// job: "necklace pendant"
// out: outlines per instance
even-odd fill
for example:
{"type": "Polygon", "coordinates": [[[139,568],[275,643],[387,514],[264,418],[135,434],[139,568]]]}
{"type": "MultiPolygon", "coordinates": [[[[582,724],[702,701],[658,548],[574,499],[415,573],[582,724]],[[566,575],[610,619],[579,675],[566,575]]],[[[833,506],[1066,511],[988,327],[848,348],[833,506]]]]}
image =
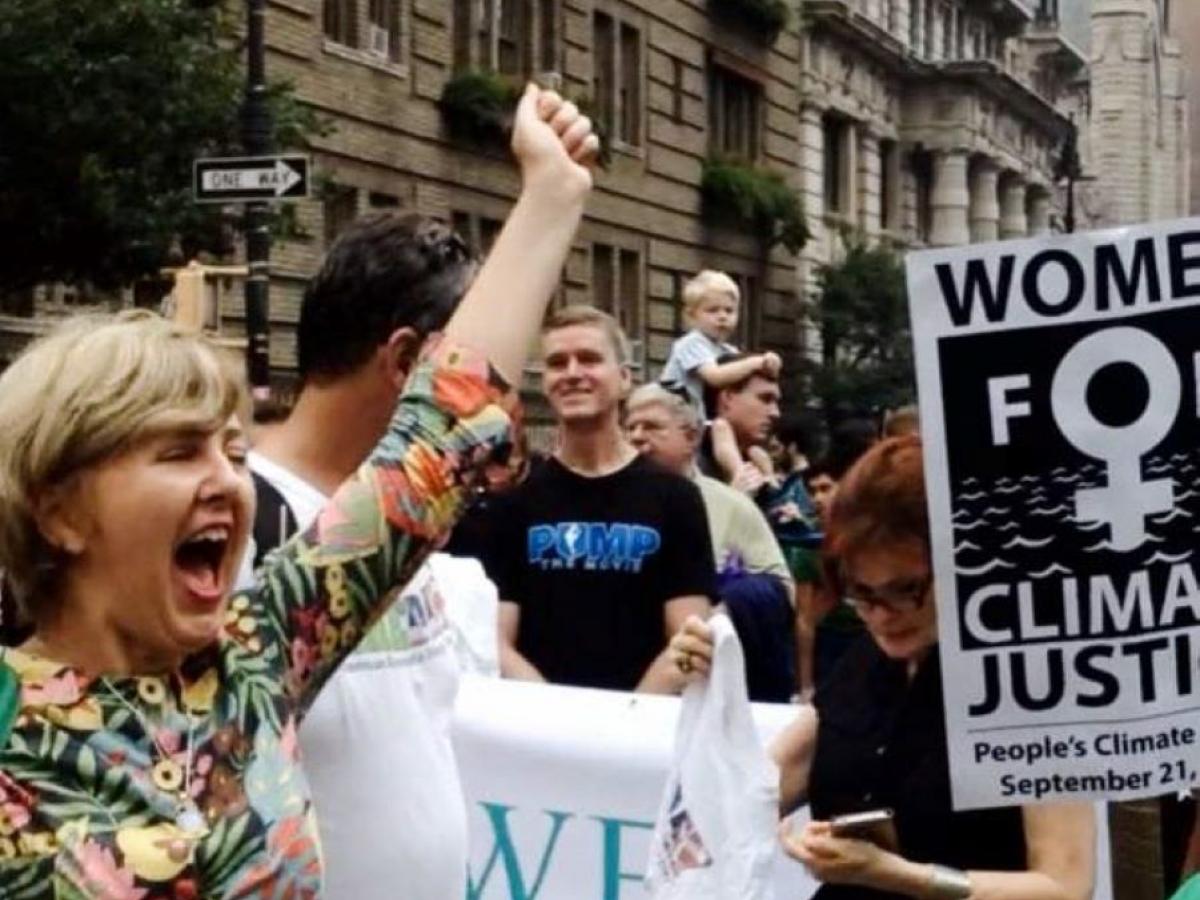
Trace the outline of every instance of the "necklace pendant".
{"type": "Polygon", "coordinates": [[[175,824],[190,837],[198,837],[208,832],[208,826],[206,820],[192,799],[181,799],[175,820],[175,824]]]}

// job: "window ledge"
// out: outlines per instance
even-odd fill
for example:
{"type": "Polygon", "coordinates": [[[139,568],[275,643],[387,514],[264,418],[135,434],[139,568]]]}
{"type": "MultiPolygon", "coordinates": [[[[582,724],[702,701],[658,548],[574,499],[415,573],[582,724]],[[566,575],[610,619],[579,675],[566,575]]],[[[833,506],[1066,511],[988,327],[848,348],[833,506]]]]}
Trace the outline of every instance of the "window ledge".
{"type": "Polygon", "coordinates": [[[316,3],[312,0],[273,0],[273,5],[286,9],[294,13],[308,17],[314,16],[316,11],[316,3]]]}
{"type": "Polygon", "coordinates": [[[408,66],[403,64],[384,59],[368,51],[348,46],[324,37],[322,47],[324,53],[368,67],[400,79],[407,79],[409,74],[408,66]]]}
{"type": "Polygon", "coordinates": [[[617,139],[613,139],[610,144],[612,151],[641,160],[645,160],[645,148],[642,146],[633,145],[617,139]]]}

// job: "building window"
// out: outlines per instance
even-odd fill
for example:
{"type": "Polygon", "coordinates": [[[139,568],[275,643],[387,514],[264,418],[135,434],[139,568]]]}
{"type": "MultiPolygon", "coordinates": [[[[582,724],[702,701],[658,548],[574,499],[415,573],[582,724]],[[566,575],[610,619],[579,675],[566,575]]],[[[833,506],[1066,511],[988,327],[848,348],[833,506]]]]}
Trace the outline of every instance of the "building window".
{"type": "Polygon", "coordinates": [[[921,20],[920,16],[921,10],[922,0],[909,0],[909,45],[913,53],[919,53],[921,49],[921,20]]]}
{"type": "Polygon", "coordinates": [[[479,21],[476,17],[482,9],[481,4],[473,0],[453,0],[452,6],[453,24],[453,60],[456,69],[463,70],[472,67],[472,49],[478,24],[473,31],[472,24],[479,21]]]}
{"type": "Polygon", "coordinates": [[[854,161],[850,143],[855,134],[850,122],[835,115],[827,114],[823,118],[823,163],[825,212],[840,215],[850,215],[852,206],[851,193],[854,161]]]}
{"type": "Polygon", "coordinates": [[[358,189],[352,186],[334,185],[327,190],[323,203],[324,233],[325,243],[327,247],[357,218],[358,189]]]}
{"type": "Polygon", "coordinates": [[[885,17],[887,30],[894,35],[898,24],[898,4],[903,0],[885,0],[886,6],[886,10],[885,17]]]}
{"type": "Polygon", "coordinates": [[[956,18],[955,53],[955,59],[966,59],[967,39],[967,21],[966,17],[960,9],[956,18]]]}
{"type": "Polygon", "coordinates": [[[456,69],[481,68],[523,78],[542,72],[558,71],[560,23],[559,0],[454,0],[452,7],[454,22],[454,65],[456,69]]]}
{"type": "Polygon", "coordinates": [[[366,49],[381,59],[398,63],[401,59],[401,0],[369,0],[366,49]]]}
{"type": "Polygon", "coordinates": [[[503,74],[521,75],[531,70],[529,55],[530,52],[527,15],[529,11],[529,4],[524,0],[497,0],[498,11],[497,15],[498,25],[496,32],[496,69],[503,74]]]}
{"type": "Polygon", "coordinates": [[[942,14],[941,18],[943,33],[943,46],[942,51],[943,59],[950,60],[954,58],[955,23],[954,20],[954,9],[948,5],[941,8],[942,14]]]}
{"type": "Polygon", "coordinates": [[[597,9],[594,13],[593,97],[600,120],[614,140],[632,146],[640,146],[642,114],[642,50],[640,30],[597,9]]]}
{"type": "Polygon", "coordinates": [[[638,251],[601,243],[594,243],[592,249],[592,290],[593,304],[613,315],[631,341],[640,341],[643,317],[642,312],[643,300],[641,255],[638,251]]]}
{"type": "Polygon", "coordinates": [[[354,47],[358,45],[357,34],[357,0],[325,0],[323,11],[323,31],[326,38],[337,43],[347,46],[354,47]]]}
{"type": "Polygon", "coordinates": [[[936,9],[934,0],[926,0],[924,8],[924,38],[923,55],[927,58],[932,59],[935,48],[936,9]]]}
{"type": "Polygon", "coordinates": [[[684,116],[685,70],[686,63],[678,57],[671,57],[672,69],[672,116],[675,121],[682,121],[684,116]]]}
{"type": "Polygon", "coordinates": [[[898,148],[896,142],[891,140],[883,140],[879,142],[880,190],[880,230],[888,231],[896,229],[898,216],[899,197],[898,170],[898,148]]]}
{"type": "Polygon", "coordinates": [[[490,252],[501,229],[503,223],[499,220],[476,214],[463,211],[453,211],[451,217],[452,227],[459,236],[466,240],[469,244],[481,258],[486,257],[490,252]]]}
{"type": "Polygon", "coordinates": [[[370,191],[368,195],[368,208],[375,210],[397,209],[400,205],[400,201],[397,196],[381,192],[370,191]]]}
{"type": "Polygon", "coordinates": [[[755,348],[759,346],[759,317],[760,301],[758,277],[731,271],[730,275],[738,285],[740,297],[738,326],[734,341],[739,348],[755,348]]]}
{"type": "Polygon", "coordinates": [[[927,151],[913,152],[911,163],[915,196],[915,226],[917,239],[924,243],[929,243],[932,232],[933,214],[932,198],[933,190],[933,156],[927,151]]]}
{"type": "Polygon", "coordinates": [[[558,56],[558,41],[557,36],[560,30],[559,15],[559,0],[540,0],[538,7],[538,19],[537,23],[539,30],[538,48],[540,69],[544,72],[556,72],[561,69],[558,56]]]}
{"type": "Polygon", "coordinates": [[[709,127],[710,151],[717,156],[734,158],[752,162],[758,159],[760,151],[763,89],[761,84],[716,64],[711,64],[709,76],[709,127]]]}

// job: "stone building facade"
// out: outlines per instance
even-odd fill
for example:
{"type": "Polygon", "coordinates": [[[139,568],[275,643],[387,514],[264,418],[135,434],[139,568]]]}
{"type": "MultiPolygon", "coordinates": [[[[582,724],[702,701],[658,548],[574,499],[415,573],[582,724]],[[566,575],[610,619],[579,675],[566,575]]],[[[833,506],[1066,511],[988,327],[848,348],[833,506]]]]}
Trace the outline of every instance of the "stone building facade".
{"type": "Polygon", "coordinates": [[[1019,0],[810,0],[805,4],[806,32],[802,41],[801,164],[805,204],[817,235],[803,253],[800,282],[811,286],[818,266],[837,259],[849,235],[886,239],[901,248],[955,245],[1049,232],[1058,209],[1054,161],[1069,128],[1069,114],[1080,101],[1079,80],[1087,65],[1082,53],[1059,32],[1054,15],[1033,13],[1019,0]]]}
{"type": "MultiPolygon", "coordinates": [[[[734,156],[768,167],[794,182],[797,164],[800,44],[796,16],[776,37],[756,31],[701,0],[289,0],[270,0],[267,27],[270,73],[293,81],[300,99],[316,108],[333,126],[332,134],[314,141],[314,162],[325,183],[320,197],[299,205],[299,219],[312,237],[279,245],[274,250],[272,365],[286,370],[295,360],[290,326],[295,322],[303,285],[331,240],[355,216],[376,208],[401,208],[448,219],[486,251],[515,197],[519,180],[505,147],[465,145],[451,139],[437,104],[448,81],[463,69],[489,69],[518,81],[533,74],[554,79],[567,97],[586,99],[610,137],[611,153],[566,266],[557,302],[590,302],[614,312],[632,337],[644,375],[655,375],[681,326],[681,283],[704,266],[726,269],[740,282],[745,296],[740,342],[795,357],[799,346],[794,310],[794,258],[781,249],[768,253],[754,236],[706,225],[701,216],[701,168],[710,155],[734,156]]],[[[226,314],[235,322],[240,316],[239,299],[233,297],[226,314]]]]}
{"type": "MultiPolygon", "coordinates": [[[[1189,5],[1181,0],[1091,0],[1091,136],[1094,173],[1102,193],[1094,209],[1098,225],[1108,226],[1173,218],[1186,215],[1190,209],[1191,147],[1187,93],[1189,73],[1175,26],[1187,21],[1175,8],[1189,5]]],[[[1193,46],[1192,54],[1200,57],[1200,49],[1193,46]]]]}
{"type": "MultiPolygon", "coordinates": [[[[295,209],[306,236],[273,247],[271,364],[284,383],[295,366],[294,329],[303,287],[329,244],[350,220],[372,209],[397,208],[446,218],[486,250],[517,193],[516,171],[499,141],[483,147],[452,140],[438,103],[446,84],[462,70],[492,70],[514,80],[546,74],[574,99],[586,99],[610,137],[611,153],[563,275],[557,302],[591,302],[613,311],[635,339],[642,375],[653,377],[682,326],[679,291],[687,277],[704,266],[727,269],[740,281],[745,297],[740,345],[778,350],[791,363],[808,348],[796,301],[812,291],[818,266],[837,260],[851,234],[887,240],[901,249],[1015,237],[1063,227],[1066,201],[1054,164],[1074,120],[1087,182],[1075,192],[1078,228],[1175,215],[1187,193],[1188,130],[1179,42],[1172,34],[1169,0],[788,0],[792,18],[778,35],[751,27],[737,8],[765,0],[267,0],[268,72],[287,81],[332,127],[311,148],[320,189],[295,209]],[[747,233],[705,223],[701,184],[706,159],[734,157],[777,172],[800,193],[813,237],[798,258],[747,233]],[[1079,29],[1069,39],[1059,21],[1079,29]]],[[[0,321],[0,356],[9,355],[40,327],[43,315],[73,311],[72,290],[40,289],[34,321],[0,321]]],[[[233,281],[221,291],[221,328],[235,338],[242,328],[241,286],[233,281]]]]}
{"type": "Polygon", "coordinates": [[[1191,168],[1190,183],[1191,203],[1189,212],[1193,215],[1200,215],[1200,123],[1200,89],[1200,4],[1184,2],[1178,3],[1174,13],[1174,34],[1185,54],[1185,91],[1187,99],[1190,137],[1191,168]]]}

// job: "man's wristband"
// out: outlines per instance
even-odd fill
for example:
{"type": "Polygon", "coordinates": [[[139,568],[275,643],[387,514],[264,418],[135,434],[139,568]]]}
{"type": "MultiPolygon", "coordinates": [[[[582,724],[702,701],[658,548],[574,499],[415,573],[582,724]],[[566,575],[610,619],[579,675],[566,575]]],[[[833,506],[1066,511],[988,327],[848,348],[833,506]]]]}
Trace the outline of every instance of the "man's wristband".
{"type": "Polygon", "coordinates": [[[931,867],[931,875],[928,887],[927,897],[931,900],[962,900],[971,896],[972,890],[970,879],[966,872],[934,863],[931,867]]]}

